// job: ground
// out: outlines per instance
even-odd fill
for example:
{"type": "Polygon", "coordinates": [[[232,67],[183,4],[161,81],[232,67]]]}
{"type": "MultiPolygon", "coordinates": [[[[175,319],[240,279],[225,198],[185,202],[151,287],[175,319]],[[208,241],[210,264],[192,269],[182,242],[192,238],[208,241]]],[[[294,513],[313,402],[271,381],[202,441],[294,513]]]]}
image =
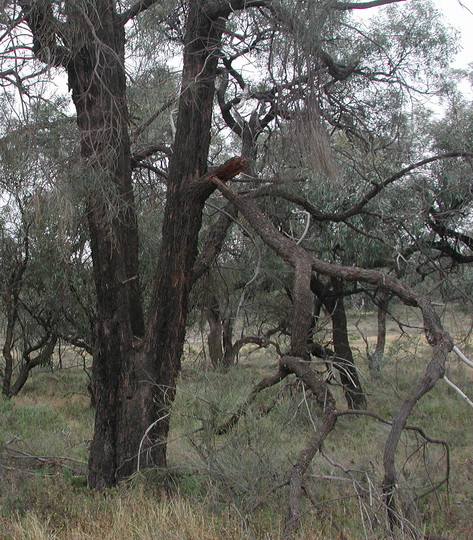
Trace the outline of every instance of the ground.
{"type": "MultiPolygon", "coordinates": [[[[276,368],[277,360],[271,349],[253,351],[254,345],[245,349],[238,365],[227,372],[212,372],[202,355],[198,339],[188,345],[174,410],[169,447],[169,472],[140,472],[123,485],[103,493],[91,493],[85,485],[87,450],[92,431],[93,415],[86,389],[88,377],[70,350],[62,353],[63,370],[42,369],[34,373],[21,394],[12,400],[0,400],[0,486],[0,538],[5,540],[76,539],[235,539],[246,538],[281,539],[287,492],[285,487],[280,487],[297,455],[311,435],[318,409],[300,386],[282,384],[263,393],[249,413],[229,435],[216,436],[213,430],[235,410],[255,383],[276,368]]],[[[397,460],[401,487],[401,504],[404,517],[419,531],[455,539],[472,539],[471,509],[473,504],[473,455],[472,408],[442,381],[418,404],[409,423],[421,426],[430,437],[447,441],[450,452],[450,482],[422,498],[446,473],[444,446],[427,444],[410,432],[403,437],[397,460]]],[[[340,538],[341,530],[347,539],[387,537],[383,508],[379,501],[383,446],[389,427],[371,418],[341,417],[325,445],[323,454],[314,459],[309,482],[312,503],[307,502],[298,538],[311,539],[340,538]]],[[[388,347],[381,380],[371,380],[367,366],[367,346],[372,348],[375,337],[375,312],[351,309],[351,341],[356,353],[371,411],[390,419],[411,386],[421,375],[430,353],[422,334],[417,314],[397,306],[395,314],[412,327],[403,335],[394,319],[388,322],[388,347]]],[[[454,305],[443,316],[461,349],[470,355],[473,351],[469,337],[469,317],[454,305]]],[[[473,394],[473,371],[451,355],[447,375],[472,398],[473,394]]],[[[338,408],[345,407],[340,389],[334,387],[338,408]]],[[[410,538],[407,532],[398,534],[397,538],[410,538]]]]}

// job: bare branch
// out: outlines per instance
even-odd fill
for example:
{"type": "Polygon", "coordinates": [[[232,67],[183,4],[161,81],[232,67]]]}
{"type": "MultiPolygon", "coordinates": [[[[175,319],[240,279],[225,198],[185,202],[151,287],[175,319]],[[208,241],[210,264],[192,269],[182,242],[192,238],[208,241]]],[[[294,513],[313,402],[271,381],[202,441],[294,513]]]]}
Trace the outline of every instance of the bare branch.
{"type": "Polygon", "coordinates": [[[330,9],[341,10],[368,9],[371,8],[405,1],[407,0],[374,0],[367,2],[359,2],[361,3],[353,2],[340,2],[330,5],[330,9]]]}
{"type": "Polygon", "coordinates": [[[139,0],[126,11],[120,15],[120,20],[122,24],[124,24],[141,13],[145,11],[159,2],[161,0],[139,0]]]}
{"type": "Polygon", "coordinates": [[[228,204],[221,212],[220,216],[210,231],[207,237],[200,253],[194,265],[192,277],[192,282],[197,281],[211,266],[220,252],[229,229],[231,225],[237,216],[237,212],[235,208],[232,204],[228,204]]]}
{"type": "Polygon", "coordinates": [[[454,346],[453,345],[452,351],[464,362],[468,365],[473,368],[473,362],[466,357],[458,347],[454,346]]]}
{"type": "Polygon", "coordinates": [[[172,105],[177,101],[178,97],[173,97],[168,100],[154,112],[151,116],[146,119],[133,131],[132,135],[132,139],[135,141],[158,117],[172,105]]]}
{"type": "Polygon", "coordinates": [[[463,391],[452,382],[444,375],[443,380],[452,388],[467,402],[470,407],[473,407],[473,403],[463,391]]]}

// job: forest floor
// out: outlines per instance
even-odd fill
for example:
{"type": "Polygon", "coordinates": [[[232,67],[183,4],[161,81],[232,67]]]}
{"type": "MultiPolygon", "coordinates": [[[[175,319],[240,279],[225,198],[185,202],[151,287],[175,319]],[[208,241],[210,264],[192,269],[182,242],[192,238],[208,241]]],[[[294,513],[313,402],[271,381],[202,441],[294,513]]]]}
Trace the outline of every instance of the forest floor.
{"type": "MultiPolygon", "coordinates": [[[[226,372],[210,370],[197,339],[188,344],[173,414],[169,448],[169,471],[141,471],[121,486],[101,493],[90,492],[85,485],[87,451],[93,428],[93,412],[86,389],[88,376],[69,350],[62,355],[62,369],[43,369],[34,373],[20,395],[12,400],[0,399],[0,540],[164,539],[188,540],[281,539],[287,503],[287,487],[283,485],[299,452],[307,445],[317,421],[317,406],[300,385],[284,382],[262,393],[247,414],[230,433],[218,437],[214,431],[246,397],[254,384],[277,368],[277,357],[271,349],[245,348],[237,365],[226,372]]],[[[379,488],[383,477],[382,451],[390,427],[370,417],[342,416],[324,446],[323,453],[313,460],[308,484],[312,502],[304,501],[304,513],[297,539],[352,539],[413,538],[431,534],[459,540],[473,539],[473,409],[442,380],[416,407],[408,423],[421,426],[430,437],[445,440],[449,449],[449,481],[430,492],[446,476],[447,464],[445,446],[428,443],[410,431],[403,436],[397,457],[400,509],[406,528],[389,535],[379,488]]],[[[367,350],[373,350],[376,337],[376,313],[351,310],[351,340],[367,397],[369,410],[390,420],[413,385],[421,377],[430,356],[417,314],[400,307],[395,316],[403,322],[404,333],[394,319],[388,321],[388,343],[381,378],[372,381],[368,372],[367,350]]],[[[471,317],[452,307],[444,318],[459,347],[472,357],[473,343],[469,336],[471,317]]],[[[473,371],[451,354],[447,376],[473,398],[473,371]]],[[[332,386],[340,410],[346,407],[340,387],[332,386]]]]}

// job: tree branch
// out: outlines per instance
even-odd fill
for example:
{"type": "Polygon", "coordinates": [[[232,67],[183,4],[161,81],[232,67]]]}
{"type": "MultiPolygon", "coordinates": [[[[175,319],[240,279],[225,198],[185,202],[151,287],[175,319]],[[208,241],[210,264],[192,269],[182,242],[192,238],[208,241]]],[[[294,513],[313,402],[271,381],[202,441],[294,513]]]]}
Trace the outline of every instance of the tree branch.
{"type": "Polygon", "coordinates": [[[37,58],[43,63],[57,67],[65,67],[70,56],[70,51],[65,47],[58,44],[58,37],[66,43],[65,34],[62,30],[63,25],[55,18],[50,2],[37,2],[30,0],[19,0],[19,4],[23,13],[26,22],[31,30],[33,38],[33,51],[37,58]]]}
{"type": "Polygon", "coordinates": [[[198,257],[194,265],[192,276],[192,282],[194,283],[204,274],[208,271],[220,252],[229,229],[231,225],[237,216],[237,211],[233,205],[229,203],[221,211],[219,218],[209,232],[198,257]]]}
{"type": "Polygon", "coordinates": [[[127,10],[120,15],[120,23],[125,24],[130,20],[159,2],[161,0],[139,0],[127,10]]]}
{"type": "Polygon", "coordinates": [[[331,9],[340,10],[366,9],[401,2],[407,1],[405,0],[373,0],[368,2],[359,2],[361,3],[353,2],[340,2],[329,5],[331,9]]]}
{"type": "Polygon", "coordinates": [[[350,208],[342,212],[336,212],[330,213],[322,212],[309,202],[303,197],[288,192],[280,188],[275,188],[271,186],[263,188],[251,194],[252,197],[257,197],[270,195],[279,196],[298,205],[311,214],[312,218],[317,221],[325,221],[340,222],[361,213],[365,206],[373,199],[384,189],[391,184],[400,179],[412,171],[428,164],[445,159],[456,158],[460,157],[467,158],[473,158],[473,153],[465,152],[450,152],[426,158],[403,168],[396,173],[375,184],[373,188],[361,197],[359,201],[350,208]]]}

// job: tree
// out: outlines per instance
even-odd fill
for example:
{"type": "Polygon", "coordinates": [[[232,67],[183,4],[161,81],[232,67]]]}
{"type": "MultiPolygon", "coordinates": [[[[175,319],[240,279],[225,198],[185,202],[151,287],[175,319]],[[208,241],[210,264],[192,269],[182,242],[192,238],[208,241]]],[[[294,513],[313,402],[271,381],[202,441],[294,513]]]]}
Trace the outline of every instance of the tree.
{"type": "MultiPolygon", "coordinates": [[[[412,406],[442,377],[446,355],[453,344],[426,298],[390,275],[346,263],[322,261],[317,243],[324,222],[340,231],[374,212],[378,196],[419,168],[439,160],[466,155],[456,151],[411,162],[412,154],[404,150],[399,132],[405,118],[396,114],[414,77],[407,60],[414,50],[419,72],[443,65],[449,45],[445,32],[433,39],[429,28],[420,24],[406,33],[405,41],[394,38],[425,14],[423,3],[414,3],[415,18],[391,6],[385,27],[391,30],[392,39],[372,26],[366,37],[346,21],[350,11],[398,3],[394,0],[367,2],[301,2],[297,10],[271,0],[190,0],[184,7],[183,68],[173,147],[164,149],[169,158],[165,186],[166,200],[157,269],[146,311],[143,306],[139,267],[139,232],[132,171],[152,150],[133,155],[129,132],[125,63],[126,23],[157,4],[154,0],[140,0],[123,11],[113,0],[99,0],[57,3],[19,0],[23,16],[32,36],[34,53],[41,62],[66,70],[77,115],[82,165],[79,183],[87,218],[97,303],[93,371],[96,417],[89,462],[89,485],[94,488],[110,487],[142,466],[165,466],[170,409],[176,389],[186,325],[189,294],[195,280],[217,255],[217,250],[206,251],[204,244],[198,259],[199,236],[205,202],[217,189],[242,215],[269,248],[289,265],[292,273],[290,343],[271,382],[280,381],[293,372],[309,386],[324,410],[317,434],[292,471],[288,523],[298,522],[305,471],[336,421],[336,408],[330,390],[304,362],[309,358],[314,303],[311,282],[314,274],[327,276],[338,289],[344,281],[361,282],[397,295],[405,302],[422,309],[433,356],[424,376],[395,418],[385,453],[386,474],[384,486],[392,519],[396,512],[391,494],[396,483],[395,450],[412,406]],[[220,74],[218,101],[224,120],[242,142],[252,175],[256,172],[264,179],[251,178],[250,189],[238,194],[226,184],[246,168],[245,158],[232,158],[209,173],[215,89],[220,74]],[[314,219],[310,238],[291,239],[253,201],[270,195],[300,206],[314,219]],[[261,54],[262,88],[251,90],[233,66],[246,49],[248,55],[261,54]],[[306,196],[295,193],[300,177],[305,187],[320,182],[322,208],[310,203],[306,196]],[[286,164],[283,150],[289,141],[301,147],[286,164]],[[272,148],[257,165],[259,144],[272,148]],[[256,103],[247,117],[238,104],[256,103]],[[271,147],[273,131],[287,135],[271,147]],[[385,160],[393,144],[399,142],[393,159],[385,160]],[[289,179],[287,190],[281,190],[280,179],[289,179]],[[353,50],[338,46],[345,41],[353,43],[353,50]],[[331,154],[331,142],[337,152],[338,164],[331,154]],[[432,46],[436,51],[437,64],[433,61],[432,46]]],[[[338,318],[334,333],[344,325],[340,301],[336,304],[338,318]]],[[[168,29],[175,37],[181,25],[173,20],[168,29]]],[[[347,345],[341,337],[336,347],[347,345]]]]}

